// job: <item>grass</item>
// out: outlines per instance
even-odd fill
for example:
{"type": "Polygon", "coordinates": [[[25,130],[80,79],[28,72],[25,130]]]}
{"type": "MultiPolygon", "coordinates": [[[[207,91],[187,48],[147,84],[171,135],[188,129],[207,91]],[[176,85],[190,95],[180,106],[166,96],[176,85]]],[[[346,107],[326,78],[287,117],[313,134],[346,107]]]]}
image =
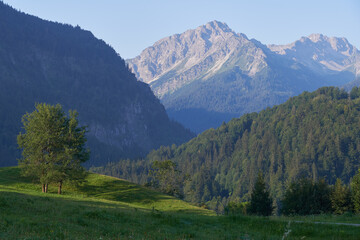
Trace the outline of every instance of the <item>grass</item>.
{"type": "Polygon", "coordinates": [[[196,207],[177,199],[119,179],[95,174],[89,174],[87,182],[78,187],[64,185],[64,195],[57,195],[56,186],[50,186],[48,194],[42,194],[40,184],[34,184],[27,179],[20,177],[19,168],[0,168],[0,239],[282,239],[285,232],[289,233],[285,239],[359,239],[360,233],[360,227],[315,224],[310,222],[324,220],[335,222],[339,219],[349,222],[355,222],[359,220],[359,216],[342,216],[338,217],[316,216],[308,218],[263,217],[237,216],[217,216],[214,212],[196,207]],[[293,222],[296,220],[305,221],[305,223],[293,222]]]}
{"type": "Polygon", "coordinates": [[[277,217],[273,217],[274,220],[280,219],[286,221],[301,221],[307,223],[317,222],[330,223],[343,223],[356,224],[360,224],[360,215],[357,215],[353,213],[346,213],[342,215],[325,214],[317,215],[302,216],[284,217],[285,216],[277,217]]]}

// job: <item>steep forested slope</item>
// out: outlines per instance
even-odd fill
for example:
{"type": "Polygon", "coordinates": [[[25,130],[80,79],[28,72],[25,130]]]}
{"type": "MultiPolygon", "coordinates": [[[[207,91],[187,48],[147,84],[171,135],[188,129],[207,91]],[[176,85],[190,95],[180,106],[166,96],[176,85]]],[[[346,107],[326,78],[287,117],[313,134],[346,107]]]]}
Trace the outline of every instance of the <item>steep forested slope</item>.
{"type": "Polygon", "coordinates": [[[15,165],[17,153],[16,136],[21,130],[21,116],[27,112],[33,111],[35,102],[59,103],[63,105],[65,109],[76,109],[79,113],[81,124],[86,124],[90,130],[88,134],[89,144],[92,151],[91,164],[98,164],[121,157],[135,157],[144,156],[149,150],[160,146],[175,143],[179,144],[191,138],[192,134],[176,123],[170,121],[163,107],[147,85],[138,81],[128,69],[123,59],[109,46],[104,42],[94,37],[91,32],[67,25],[47,21],[19,12],[0,2],[0,139],[0,166],[15,165]]]}
{"type": "MultiPolygon", "coordinates": [[[[247,114],[215,129],[208,130],[188,142],[178,147],[163,147],[156,151],[151,152],[147,157],[148,164],[155,160],[164,160],[169,159],[176,162],[181,172],[191,175],[191,180],[184,185],[185,197],[188,201],[208,203],[212,208],[220,208],[230,200],[241,199],[245,200],[249,198],[249,192],[253,187],[258,172],[262,171],[273,196],[277,198],[281,197],[289,182],[300,177],[309,177],[315,179],[324,178],[332,185],[338,177],[347,183],[360,167],[360,89],[354,88],[350,94],[337,88],[321,88],[312,93],[306,92],[290,99],[285,103],[262,111],[258,113],[247,114]]],[[[126,177],[135,181],[146,181],[146,178],[137,178],[138,174],[148,171],[146,167],[129,162],[121,162],[111,165],[111,169],[104,167],[100,172],[126,177]]]]}

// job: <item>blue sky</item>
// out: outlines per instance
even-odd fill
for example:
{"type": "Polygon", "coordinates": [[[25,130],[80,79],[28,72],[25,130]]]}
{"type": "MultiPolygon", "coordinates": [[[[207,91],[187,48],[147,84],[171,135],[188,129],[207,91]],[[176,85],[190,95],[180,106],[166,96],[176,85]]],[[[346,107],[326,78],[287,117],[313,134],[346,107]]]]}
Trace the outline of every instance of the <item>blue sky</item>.
{"type": "Polygon", "coordinates": [[[249,0],[245,1],[235,0],[183,0],[179,1],[169,0],[53,0],[4,0],[4,2],[22,11],[45,19],[79,26],[84,29],[92,31],[95,36],[102,39],[112,46],[124,59],[135,57],[145,48],[151,45],[161,38],[195,28],[213,20],[218,20],[226,23],[236,32],[245,34],[250,38],[254,38],[265,44],[286,44],[313,33],[322,33],[328,36],[346,37],[349,41],[359,49],[360,45],[360,0],[304,0],[300,1],[282,0],[249,0]]]}

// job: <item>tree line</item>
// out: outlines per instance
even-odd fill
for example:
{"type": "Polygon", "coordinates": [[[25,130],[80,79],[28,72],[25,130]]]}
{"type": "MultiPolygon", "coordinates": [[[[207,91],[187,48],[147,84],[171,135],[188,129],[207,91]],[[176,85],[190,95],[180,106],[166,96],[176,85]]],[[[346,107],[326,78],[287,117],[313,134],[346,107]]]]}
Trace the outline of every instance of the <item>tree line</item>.
{"type": "Polygon", "coordinates": [[[142,184],[148,183],[153,178],[149,174],[152,168],[152,164],[157,161],[170,161],[175,164],[178,172],[188,176],[192,181],[183,181],[180,187],[185,200],[223,212],[230,202],[248,202],[259,172],[263,172],[263,178],[268,185],[270,194],[274,199],[276,209],[281,209],[281,200],[292,182],[302,179],[310,179],[314,182],[324,178],[328,184],[334,185],[338,179],[348,185],[351,179],[357,172],[360,166],[360,89],[356,87],[352,89],[350,93],[335,87],[324,87],[310,93],[305,92],[298,96],[289,99],[286,103],[255,113],[247,114],[222,125],[217,129],[210,129],[184,144],[179,146],[161,147],[157,150],[151,152],[146,158],[137,161],[125,160],[111,163],[106,166],[92,170],[100,173],[107,174],[123,178],[142,184]]]}
{"type": "Polygon", "coordinates": [[[309,215],[329,213],[338,214],[343,214],[349,212],[356,213],[360,213],[360,168],[358,173],[353,177],[349,185],[344,184],[341,179],[337,179],[335,185],[329,185],[323,178],[316,181],[308,178],[302,178],[292,182],[289,186],[280,202],[281,206],[277,213],[274,212],[275,206],[267,186],[261,173],[259,174],[251,194],[250,201],[248,202],[230,202],[225,208],[225,214],[233,215],[240,214],[250,214],[268,216],[272,214],[295,215],[309,215]]]}

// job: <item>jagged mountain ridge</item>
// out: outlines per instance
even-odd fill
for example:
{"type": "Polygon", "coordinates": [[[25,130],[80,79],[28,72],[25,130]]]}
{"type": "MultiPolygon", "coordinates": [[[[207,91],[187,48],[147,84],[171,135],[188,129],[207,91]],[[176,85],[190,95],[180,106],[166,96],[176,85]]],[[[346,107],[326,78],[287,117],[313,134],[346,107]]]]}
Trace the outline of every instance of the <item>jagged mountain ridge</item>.
{"type": "Polygon", "coordinates": [[[254,75],[266,66],[265,55],[261,49],[255,48],[254,44],[243,34],[236,34],[224,23],[214,21],[208,23],[193,30],[189,30],[181,34],[177,34],[160,40],[151,47],[144,50],[141,55],[128,61],[130,67],[134,69],[134,72],[138,79],[151,85],[157,96],[161,97],[185,85],[198,78],[207,79],[215,74],[226,62],[226,60],[239,53],[237,52],[241,47],[249,45],[247,52],[240,54],[246,58],[237,60],[246,63],[239,65],[244,72],[250,76],[254,75]],[[167,83],[161,85],[155,82],[161,82],[166,79],[167,83]],[[169,79],[168,75],[173,73],[177,76],[169,79]],[[253,56],[247,59],[246,56],[253,56]]]}
{"type": "Polygon", "coordinates": [[[320,34],[312,34],[307,37],[302,37],[298,40],[290,44],[284,45],[266,45],[269,49],[279,54],[292,59],[312,69],[321,73],[328,73],[344,71],[352,71],[356,76],[360,75],[360,52],[354,46],[350,44],[346,38],[330,37],[320,34]]]}
{"type": "MultiPolygon", "coordinates": [[[[324,62],[323,58],[333,56],[336,49],[332,47],[330,53],[325,52],[329,49],[318,49],[318,62],[309,60],[308,54],[302,58],[293,56],[300,53],[290,46],[264,45],[254,39],[249,40],[244,34],[235,33],[224,23],[213,21],[195,29],[161,39],[152,46],[146,49],[136,58],[127,60],[135,75],[142,81],[149,83],[153,91],[161,100],[170,115],[194,131],[199,132],[211,127],[218,127],[221,122],[248,112],[259,111],[267,107],[284,102],[290,97],[298,94],[305,90],[312,91],[322,86],[337,85],[343,85],[355,79],[359,51],[344,39],[329,38],[330,45],[337,41],[339,53],[336,60],[324,62]],[[326,66],[338,66],[325,71],[326,66]],[[346,57],[346,53],[351,56],[346,57]],[[348,50],[344,50],[347,46],[348,50]]],[[[302,50],[308,47],[295,42],[294,47],[302,46],[302,50]]],[[[321,46],[320,39],[313,45],[321,46]]],[[[315,43],[317,34],[311,37],[315,43]]],[[[313,41],[302,38],[305,43],[313,41]]]]}
{"type": "Polygon", "coordinates": [[[35,102],[44,102],[52,104],[60,103],[65,110],[74,109],[78,111],[81,124],[88,126],[89,132],[87,136],[92,157],[89,164],[97,165],[123,158],[132,158],[144,156],[149,151],[162,145],[179,144],[191,138],[192,134],[177,123],[170,121],[164,108],[152,92],[148,85],[137,80],[127,67],[124,60],[109,46],[104,42],[94,37],[92,33],[78,27],[46,21],[17,11],[0,1],[0,103],[0,162],[0,166],[17,165],[16,159],[19,155],[16,142],[16,136],[21,130],[21,116],[28,112],[33,112],[35,102]]]}

